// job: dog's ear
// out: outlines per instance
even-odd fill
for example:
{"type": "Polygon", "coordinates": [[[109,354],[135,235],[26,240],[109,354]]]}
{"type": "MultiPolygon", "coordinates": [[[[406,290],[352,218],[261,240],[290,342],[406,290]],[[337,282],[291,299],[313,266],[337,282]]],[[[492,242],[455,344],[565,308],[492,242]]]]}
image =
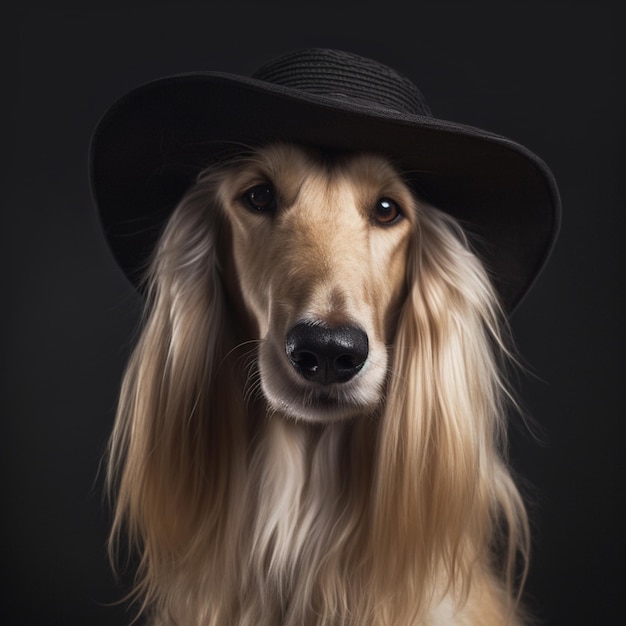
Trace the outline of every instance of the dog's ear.
{"type": "Polygon", "coordinates": [[[161,238],[149,272],[146,310],[143,329],[126,371],[110,448],[109,483],[117,498],[112,547],[124,527],[141,553],[144,592],[152,589],[159,577],[166,577],[167,564],[182,559],[193,559],[186,551],[194,550],[205,559],[217,558],[221,533],[219,512],[225,507],[229,492],[241,474],[239,466],[245,454],[236,451],[244,448],[243,413],[224,364],[228,341],[224,295],[220,277],[217,241],[220,213],[216,198],[216,176],[205,176],[184,198],[172,216],[161,238]],[[199,545],[200,537],[208,538],[212,545],[199,545]]]}
{"type": "Polygon", "coordinates": [[[400,317],[394,347],[393,366],[381,428],[376,477],[376,511],[373,529],[379,561],[374,568],[384,596],[395,597],[399,606],[416,606],[412,595],[416,589],[427,592],[434,572],[443,565],[447,570],[453,591],[460,602],[468,595],[473,573],[481,570],[475,564],[488,561],[483,551],[502,514],[506,520],[513,558],[518,548],[526,550],[526,519],[519,495],[502,466],[501,451],[508,390],[501,370],[506,352],[506,326],[493,288],[481,262],[469,248],[460,228],[447,216],[430,207],[420,207],[408,268],[409,292],[400,317]],[[390,534],[386,526],[391,517],[398,527],[390,534]],[[463,581],[463,588],[455,588],[455,581],[463,581]],[[394,563],[389,562],[387,555],[394,555],[394,563]]]}

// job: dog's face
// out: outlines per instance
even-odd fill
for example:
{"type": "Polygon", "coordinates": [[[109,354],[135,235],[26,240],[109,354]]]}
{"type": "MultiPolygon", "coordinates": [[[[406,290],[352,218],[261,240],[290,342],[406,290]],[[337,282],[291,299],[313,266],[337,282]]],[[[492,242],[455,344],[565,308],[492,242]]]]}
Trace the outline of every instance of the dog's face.
{"type": "Polygon", "coordinates": [[[415,199],[394,168],[380,156],[361,155],[322,160],[298,147],[277,144],[264,149],[225,172],[217,194],[232,235],[232,253],[237,289],[254,323],[260,341],[258,360],[262,391],[271,407],[292,417],[315,422],[328,422],[374,411],[381,401],[388,372],[388,348],[393,339],[397,317],[405,296],[407,256],[416,217],[415,199]]]}

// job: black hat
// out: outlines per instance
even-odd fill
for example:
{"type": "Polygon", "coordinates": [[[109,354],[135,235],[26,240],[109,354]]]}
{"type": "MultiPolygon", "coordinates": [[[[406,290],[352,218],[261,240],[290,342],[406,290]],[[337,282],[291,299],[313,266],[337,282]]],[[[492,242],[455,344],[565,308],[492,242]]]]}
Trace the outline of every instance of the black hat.
{"type": "Polygon", "coordinates": [[[202,169],[253,146],[284,140],[340,151],[371,150],[391,157],[428,201],[459,219],[489,270],[506,309],[511,311],[529,289],[548,258],[558,232],[560,217],[560,200],[555,179],[545,163],[525,147],[496,134],[434,117],[417,87],[400,73],[375,61],[341,51],[326,49],[303,49],[270,61],[250,77],[216,72],[198,72],[165,77],[139,87],[116,101],[100,120],[92,139],[90,159],[92,190],[106,236],[115,258],[133,284],[137,284],[168,216],[202,169]]]}

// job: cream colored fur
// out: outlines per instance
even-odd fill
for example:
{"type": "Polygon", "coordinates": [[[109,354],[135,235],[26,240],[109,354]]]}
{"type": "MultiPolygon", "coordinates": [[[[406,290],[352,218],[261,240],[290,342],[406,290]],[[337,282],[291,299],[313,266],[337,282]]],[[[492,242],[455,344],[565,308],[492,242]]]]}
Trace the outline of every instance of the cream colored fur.
{"type": "Polygon", "coordinates": [[[450,217],[416,198],[392,164],[377,155],[321,156],[296,146],[278,144],[203,173],[173,214],[157,248],[146,283],[147,301],[143,331],[127,368],[110,448],[109,483],[116,500],[111,552],[125,535],[140,557],[136,594],[152,625],[175,626],[414,626],[521,624],[515,573],[525,573],[529,533],[523,504],[504,462],[505,416],[510,399],[503,371],[508,359],[505,324],[484,267],[470,250],[460,228],[450,217]],[[370,353],[363,369],[351,381],[321,386],[300,377],[285,357],[285,333],[303,318],[329,325],[356,323],[367,332],[370,353]],[[245,203],[246,192],[260,184],[272,184],[278,198],[274,212],[256,212],[245,203]],[[393,199],[403,214],[391,224],[380,224],[374,210],[379,198],[393,199]]]}

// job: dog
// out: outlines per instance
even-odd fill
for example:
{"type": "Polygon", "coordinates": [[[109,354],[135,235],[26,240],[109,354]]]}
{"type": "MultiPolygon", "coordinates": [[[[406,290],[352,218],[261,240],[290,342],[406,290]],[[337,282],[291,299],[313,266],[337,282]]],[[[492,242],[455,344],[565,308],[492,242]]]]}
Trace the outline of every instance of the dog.
{"type": "Polygon", "coordinates": [[[109,488],[116,498],[110,549],[115,555],[125,536],[140,557],[135,595],[153,626],[382,626],[519,625],[525,622],[520,597],[529,551],[529,526],[524,504],[506,463],[506,416],[515,405],[507,374],[513,357],[506,317],[488,272],[456,219],[428,203],[394,162],[376,152],[327,151],[299,144],[278,142],[247,150],[232,160],[206,168],[178,204],[158,242],[145,282],[146,310],[141,333],[125,374],[109,454],[109,488]]]}

